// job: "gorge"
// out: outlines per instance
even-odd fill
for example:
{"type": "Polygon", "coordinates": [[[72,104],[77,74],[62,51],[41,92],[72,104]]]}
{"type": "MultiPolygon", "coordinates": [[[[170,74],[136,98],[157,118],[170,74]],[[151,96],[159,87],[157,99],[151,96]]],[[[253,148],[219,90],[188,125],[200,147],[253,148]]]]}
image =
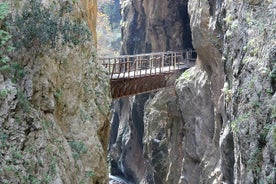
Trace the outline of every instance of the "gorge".
{"type": "Polygon", "coordinates": [[[187,70],[175,81],[175,85],[155,92],[112,100],[110,92],[109,77],[106,70],[97,59],[96,42],[96,28],[97,0],[15,0],[0,0],[0,137],[0,183],[52,183],[59,184],[92,183],[96,184],[117,183],[164,184],[235,183],[250,184],[257,183],[272,184],[276,182],[276,94],[276,4],[275,0],[168,0],[164,1],[152,0],[120,0],[122,43],[120,55],[172,51],[181,51],[187,49],[195,49],[197,56],[195,66],[187,70]]]}
{"type": "Polygon", "coordinates": [[[196,66],[184,72],[176,82],[174,89],[165,89],[153,94],[141,95],[130,98],[125,98],[114,102],[114,109],[110,139],[111,173],[122,176],[135,183],[275,183],[275,124],[274,113],[273,68],[275,60],[275,1],[218,1],[214,0],[204,1],[142,1],[121,1],[122,9],[122,54],[131,54],[173,50],[180,50],[194,47],[197,53],[196,66]]]}

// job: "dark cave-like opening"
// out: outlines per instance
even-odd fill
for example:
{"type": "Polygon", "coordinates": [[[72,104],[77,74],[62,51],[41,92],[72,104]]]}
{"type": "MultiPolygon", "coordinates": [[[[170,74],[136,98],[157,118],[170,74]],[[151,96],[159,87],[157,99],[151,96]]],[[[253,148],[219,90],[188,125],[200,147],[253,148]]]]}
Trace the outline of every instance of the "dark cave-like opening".
{"type": "Polygon", "coordinates": [[[184,0],[180,5],[178,10],[180,13],[180,17],[182,21],[183,27],[183,34],[182,36],[183,44],[182,48],[185,49],[193,49],[192,38],[190,23],[190,18],[188,12],[188,0],[184,0]]]}

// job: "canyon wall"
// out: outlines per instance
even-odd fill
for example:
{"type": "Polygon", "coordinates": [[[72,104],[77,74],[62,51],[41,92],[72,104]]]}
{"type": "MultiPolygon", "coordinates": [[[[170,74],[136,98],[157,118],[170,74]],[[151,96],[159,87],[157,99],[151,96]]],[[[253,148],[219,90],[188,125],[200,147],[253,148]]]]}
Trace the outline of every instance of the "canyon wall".
{"type": "MultiPolygon", "coordinates": [[[[223,118],[224,135],[225,133],[225,127],[230,125],[233,134],[234,150],[234,174],[233,183],[275,183],[276,179],[275,168],[276,134],[275,111],[275,90],[274,86],[275,60],[276,29],[275,25],[276,11],[276,1],[255,1],[249,0],[242,3],[238,1],[234,3],[225,2],[222,11],[225,15],[223,19],[225,23],[224,32],[223,57],[222,58],[225,72],[224,103],[225,112],[223,118]]],[[[221,145],[225,145],[220,139],[221,145]]],[[[222,158],[228,156],[224,154],[222,158]]]]}
{"type": "Polygon", "coordinates": [[[30,1],[8,1],[10,8],[7,16],[0,24],[1,28],[11,34],[9,44],[15,48],[6,55],[7,63],[1,62],[0,85],[0,139],[0,179],[1,183],[108,183],[108,168],[106,160],[109,128],[109,107],[110,103],[109,80],[102,67],[97,61],[95,47],[96,39],[95,26],[97,4],[96,0],[68,1],[47,0],[43,1],[32,0],[30,1]]]}
{"type": "Polygon", "coordinates": [[[153,52],[164,51],[177,51],[182,50],[188,48],[192,48],[191,39],[191,34],[189,26],[189,20],[187,8],[187,0],[179,0],[161,1],[155,0],[149,1],[129,0],[121,0],[122,26],[122,49],[121,54],[133,54],[153,52]]]}
{"type": "MultiPolygon", "coordinates": [[[[144,129],[137,131],[134,124],[129,121],[125,122],[135,133],[128,131],[126,135],[118,128],[120,135],[117,141],[130,136],[128,143],[132,142],[131,148],[138,146],[130,140],[143,136],[143,145],[139,145],[139,151],[132,160],[140,170],[129,167],[130,162],[119,155],[120,161],[129,172],[121,171],[121,175],[130,175],[135,183],[275,183],[276,179],[275,172],[276,133],[275,112],[275,28],[276,5],[274,1],[267,0],[263,1],[220,1],[216,0],[204,1],[188,1],[188,9],[181,9],[181,12],[188,10],[189,14],[192,37],[188,38],[197,52],[196,66],[184,72],[176,82],[175,88],[161,90],[155,94],[150,94],[147,101],[139,101],[139,96],[123,100],[131,104],[133,100],[144,108],[140,108],[139,126],[143,125],[144,129]],[[143,135],[136,135],[138,131],[143,135]]],[[[187,1],[129,1],[122,1],[123,23],[123,42],[122,53],[130,54],[134,53],[183,49],[191,47],[182,37],[189,35],[189,28],[185,27],[185,23],[180,27],[178,23],[187,21],[187,17],[183,19],[177,8],[187,4],[187,1]],[[173,16],[174,23],[168,23],[173,16]]],[[[134,108],[119,108],[118,114],[131,117],[134,108]]],[[[128,155],[127,149],[121,144],[120,149],[124,150],[124,154],[128,155]]],[[[121,123],[119,117],[116,121],[121,123]]]]}
{"type": "MultiPolygon", "coordinates": [[[[122,45],[121,54],[132,54],[163,51],[175,51],[192,48],[191,38],[191,34],[189,26],[189,19],[187,7],[188,5],[186,0],[176,1],[152,1],[126,0],[121,2],[122,14],[122,45]]],[[[154,175],[150,161],[143,155],[144,115],[144,110],[145,102],[153,95],[143,94],[134,97],[121,99],[114,101],[114,112],[112,120],[110,149],[111,169],[111,174],[124,177],[130,181],[136,183],[146,180],[150,182],[154,182],[154,175]]]]}

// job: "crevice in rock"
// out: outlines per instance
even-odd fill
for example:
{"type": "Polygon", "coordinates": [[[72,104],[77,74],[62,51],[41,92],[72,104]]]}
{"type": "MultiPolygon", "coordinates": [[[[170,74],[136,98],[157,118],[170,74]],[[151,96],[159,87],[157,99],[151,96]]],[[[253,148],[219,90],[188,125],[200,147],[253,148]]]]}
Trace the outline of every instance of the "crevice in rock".
{"type": "Polygon", "coordinates": [[[269,55],[269,61],[271,73],[270,74],[270,81],[272,88],[274,94],[276,90],[276,46],[275,46],[271,48],[269,55]]]}
{"type": "Polygon", "coordinates": [[[148,94],[145,94],[137,96],[137,102],[139,103],[134,103],[133,106],[132,115],[133,121],[133,125],[134,125],[137,132],[137,136],[138,142],[142,150],[143,146],[143,142],[144,130],[144,123],[143,119],[144,115],[144,105],[148,99],[149,95],[148,94]]]}
{"type": "MultiPolygon", "coordinates": [[[[122,28],[121,35],[124,42],[123,44],[128,46],[125,46],[127,47],[122,46],[121,51],[121,55],[133,54],[142,53],[144,49],[144,48],[137,46],[140,45],[142,41],[143,43],[142,39],[143,41],[145,37],[145,30],[144,32],[145,26],[145,18],[141,21],[139,22],[140,19],[138,13],[136,9],[135,8],[133,12],[133,17],[130,21],[128,20],[129,24],[130,23],[128,28],[127,28],[127,35],[123,34],[126,32],[124,29],[126,29],[126,28],[122,28]]],[[[122,15],[122,20],[127,21],[130,11],[129,13],[129,9],[130,7],[126,8],[125,9],[124,15],[122,15]]],[[[148,45],[149,48],[151,48],[151,45],[148,45]]],[[[139,15],[142,16],[144,15],[139,15]]]]}
{"type": "Polygon", "coordinates": [[[110,145],[112,145],[116,143],[117,136],[119,127],[119,117],[118,112],[114,112],[113,115],[113,119],[111,121],[111,128],[110,132],[109,145],[109,151],[110,149],[110,145]]]}
{"type": "MultiPolygon", "coordinates": [[[[144,107],[150,95],[148,94],[139,95],[133,98],[118,100],[114,104],[116,112],[113,113],[110,138],[110,147],[109,145],[111,164],[111,174],[140,184],[141,180],[159,183],[164,182],[169,171],[169,164],[168,159],[173,160],[173,165],[170,172],[169,180],[174,183],[178,180],[181,174],[181,159],[177,157],[183,154],[179,147],[184,135],[183,124],[180,131],[176,125],[172,126],[169,131],[166,127],[159,128],[153,137],[147,140],[160,141],[163,143],[151,143],[147,142],[148,145],[144,145],[143,141],[147,128],[150,129],[149,125],[144,125],[144,107]],[[172,143],[171,148],[176,152],[177,156],[173,153],[168,153],[169,145],[165,142],[170,131],[170,138],[177,142],[172,143]],[[159,160],[162,159],[162,164],[159,160]]],[[[190,24],[190,18],[188,12],[188,0],[173,0],[165,2],[159,1],[144,2],[134,0],[130,4],[123,7],[123,12],[122,19],[123,23],[122,32],[122,38],[123,42],[121,51],[121,55],[130,54],[164,51],[178,51],[193,48],[190,24]],[[160,14],[155,10],[152,4],[164,11],[160,14]]],[[[179,111],[175,109],[175,100],[170,104],[165,107],[169,106],[170,119],[168,123],[180,124],[183,121],[178,119],[181,115],[179,111]]]]}
{"type": "Polygon", "coordinates": [[[178,10],[180,13],[180,17],[182,21],[183,27],[183,33],[182,37],[183,43],[182,48],[185,49],[191,49],[193,48],[192,41],[192,37],[190,23],[190,18],[188,12],[188,0],[183,1],[185,2],[181,2],[179,8],[178,6],[178,10]]]}
{"type": "Polygon", "coordinates": [[[221,168],[223,175],[223,180],[230,184],[234,183],[233,182],[234,174],[234,165],[235,161],[234,154],[234,147],[233,134],[231,133],[229,133],[225,138],[223,141],[223,144],[221,145],[222,161],[222,168],[221,168]]]}

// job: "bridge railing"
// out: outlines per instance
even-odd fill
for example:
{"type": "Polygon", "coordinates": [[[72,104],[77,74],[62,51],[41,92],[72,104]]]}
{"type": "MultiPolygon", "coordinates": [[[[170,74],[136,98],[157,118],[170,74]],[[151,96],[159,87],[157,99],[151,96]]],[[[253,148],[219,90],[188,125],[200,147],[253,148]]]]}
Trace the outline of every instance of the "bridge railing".
{"type": "Polygon", "coordinates": [[[194,50],[186,50],[181,52],[162,52],[145,54],[131,55],[124,55],[116,57],[105,57],[99,58],[100,62],[106,67],[110,75],[111,80],[112,79],[127,78],[131,78],[144,77],[152,75],[156,75],[164,73],[170,73],[185,67],[188,68],[194,65],[194,62],[196,58],[196,54],[194,50]]]}

